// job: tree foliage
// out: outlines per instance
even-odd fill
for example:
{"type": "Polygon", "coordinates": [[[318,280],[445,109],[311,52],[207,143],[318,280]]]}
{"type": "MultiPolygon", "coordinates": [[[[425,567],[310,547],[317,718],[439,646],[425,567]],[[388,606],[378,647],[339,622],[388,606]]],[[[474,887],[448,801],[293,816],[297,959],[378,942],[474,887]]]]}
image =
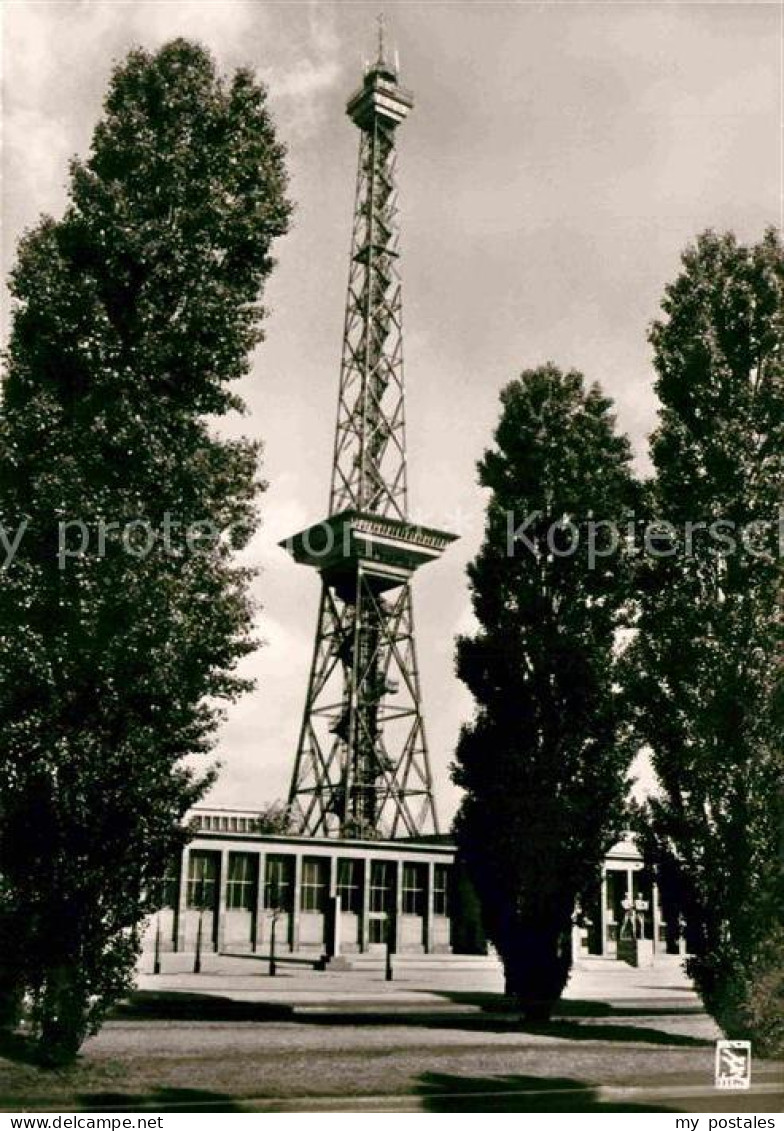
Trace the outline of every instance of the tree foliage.
{"type": "Polygon", "coordinates": [[[297,827],[291,813],[290,807],[284,802],[278,800],[269,804],[256,814],[254,821],[254,827],[256,832],[266,835],[294,835],[297,831],[297,827]]]}
{"type": "Polygon", "coordinates": [[[180,39],[152,54],[137,49],[115,70],[87,160],[72,162],[68,206],[61,220],[45,218],[22,239],[11,285],[15,306],[0,420],[0,519],[7,533],[23,532],[14,561],[6,567],[0,598],[0,925],[7,924],[4,982],[8,1002],[23,988],[33,996],[36,1023],[49,1057],[69,1057],[129,982],[137,951],[137,926],[153,905],[158,879],[184,843],[183,816],[211,779],[186,759],[210,751],[222,703],[246,688],[235,666],[252,647],[249,572],[235,561],[256,523],[258,445],[218,438],[208,419],[242,407],[230,384],[249,370],[249,352],[261,338],[259,294],[272,268],[271,242],[286,230],[289,212],[283,156],[266,107],[265,90],[247,70],[222,79],[205,50],[180,39]]]}
{"type": "Polygon", "coordinates": [[[549,366],[525,372],[502,392],[502,411],[493,446],[479,463],[480,484],[491,491],[483,545],[468,571],[478,632],[458,640],[457,671],[476,699],[475,720],[461,731],[453,777],[466,792],[456,823],[457,838],[481,901],[486,927],[504,962],[508,987],[531,1018],[547,1017],[567,982],[571,961],[571,923],[576,899],[597,884],[600,861],[622,830],[631,748],[623,727],[624,709],[615,685],[615,640],[628,610],[630,565],[622,547],[612,552],[610,523],[621,527],[636,498],[628,441],[616,432],[610,403],[595,385],[587,390],[580,374],[549,366]],[[605,524],[594,529],[595,554],[589,546],[591,520],[605,524]]]}
{"type": "Polygon", "coordinates": [[[648,841],[683,911],[688,929],[689,970],[710,1012],[730,1036],[758,1038],[760,1049],[781,1046],[782,1030],[769,1022],[782,1005],[783,957],[773,960],[784,922],[784,763],[783,750],[780,513],[784,483],[784,261],[780,239],[771,232],[757,246],[745,247],[732,236],[705,233],[684,253],[681,275],[666,289],[662,318],[651,331],[662,408],[651,450],[656,473],[653,493],[656,515],[672,526],[663,556],[647,557],[641,572],[639,636],[630,656],[634,663],[627,678],[637,704],[639,735],[650,747],[661,790],[649,803],[648,841]],[[757,987],[766,984],[764,1007],[757,987]]]}

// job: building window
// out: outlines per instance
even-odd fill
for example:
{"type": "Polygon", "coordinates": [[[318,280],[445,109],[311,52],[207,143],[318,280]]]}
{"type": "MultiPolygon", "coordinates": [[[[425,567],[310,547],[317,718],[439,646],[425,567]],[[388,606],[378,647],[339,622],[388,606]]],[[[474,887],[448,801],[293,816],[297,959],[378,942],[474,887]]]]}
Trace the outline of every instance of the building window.
{"type": "Polygon", "coordinates": [[[229,853],[226,905],[228,909],[240,909],[254,912],[256,904],[257,881],[258,873],[258,859],[255,855],[248,853],[229,853]]]}
{"type": "Polygon", "coordinates": [[[179,876],[177,867],[171,867],[165,874],[161,883],[162,906],[170,908],[174,908],[178,905],[179,885],[179,876]]]}
{"type": "Polygon", "coordinates": [[[304,859],[302,867],[301,896],[301,911],[323,912],[325,907],[327,891],[327,871],[328,861],[324,859],[304,859]]]}
{"type": "Polygon", "coordinates": [[[217,891],[218,863],[219,858],[217,853],[192,851],[189,854],[186,899],[187,907],[198,909],[210,909],[215,907],[217,891]]]}
{"type": "Polygon", "coordinates": [[[421,864],[405,863],[403,867],[402,884],[402,913],[408,915],[415,915],[422,916],[424,912],[425,881],[424,869],[421,864]]]}
{"type": "Polygon", "coordinates": [[[393,864],[388,861],[372,861],[371,866],[371,873],[369,895],[369,909],[371,913],[379,914],[388,913],[390,907],[393,888],[393,864]]]}
{"type": "Polygon", "coordinates": [[[293,856],[270,855],[266,857],[264,907],[271,910],[290,910],[292,903],[292,890],[293,856]]]}
{"type": "Polygon", "coordinates": [[[369,919],[369,942],[372,944],[385,944],[387,940],[388,926],[389,920],[385,917],[378,917],[369,919]]]}
{"type": "Polygon", "coordinates": [[[448,893],[449,871],[447,865],[439,864],[434,865],[433,892],[433,910],[435,915],[442,916],[447,916],[449,913],[449,897],[448,893]]]}
{"type": "Polygon", "coordinates": [[[152,899],[159,908],[176,908],[178,903],[179,879],[178,864],[168,869],[162,877],[153,882],[151,893],[152,899]]]}
{"type": "Polygon", "coordinates": [[[362,892],[362,862],[358,860],[346,859],[338,861],[338,872],[337,891],[341,901],[341,910],[357,914],[361,914],[362,892]]]}

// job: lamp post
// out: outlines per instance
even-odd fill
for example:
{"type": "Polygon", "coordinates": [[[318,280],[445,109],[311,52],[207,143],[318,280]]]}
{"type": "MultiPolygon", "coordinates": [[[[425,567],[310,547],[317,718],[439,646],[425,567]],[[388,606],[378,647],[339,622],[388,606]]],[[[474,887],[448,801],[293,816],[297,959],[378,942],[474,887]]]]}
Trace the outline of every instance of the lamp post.
{"type": "Polygon", "coordinates": [[[280,886],[276,879],[270,886],[269,893],[269,898],[271,917],[270,951],[269,968],[269,976],[276,976],[277,972],[276,947],[276,930],[278,920],[286,909],[281,904],[281,897],[280,886]]]}
{"type": "Polygon", "coordinates": [[[196,974],[201,974],[202,941],[203,937],[203,917],[206,906],[206,894],[207,888],[204,878],[198,880],[195,889],[195,903],[199,912],[197,930],[196,947],[195,951],[193,973],[196,974]]]}
{"type": "Polygon", "coordinates": [[[276,976],[277,972],[276,955],[276,928],[279,914],[277,909],[273,912],[271,926],[270,952],[269,969],[269,976],[276,976]]]}
{"type": "Polygon", "coordinates": [[[393,981],[393,962],[392,958],[394,951],[394,945],[396,934],[396,917],[391,910],[387,915],[386,922],[386,957],[385,980],[389,982],[393,981]]]}
{"type": "Polygon", "coordinates": [[[154,960],[153,975],[160,975],[161,971],[161,939],[160,912],[156,912],[156,924],[154,950],[154,960]]]}

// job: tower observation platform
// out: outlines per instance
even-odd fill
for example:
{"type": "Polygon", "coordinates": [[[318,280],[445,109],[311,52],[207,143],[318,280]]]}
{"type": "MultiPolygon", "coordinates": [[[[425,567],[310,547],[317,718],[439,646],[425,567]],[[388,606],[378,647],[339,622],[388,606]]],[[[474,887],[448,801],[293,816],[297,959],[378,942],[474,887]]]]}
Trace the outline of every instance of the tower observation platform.
{"type": "Polygon", "coordinates": [[[325,837],[411,838],[438,832],[415,646],[411,580],[416,568],[436,559],[457,536],[411,522],[408,511],[396,132],[413,107],[413,95],[398,83],[397,67],[387,62],[381,35],[378,59],[366,69],[362,85],[348,101],[347,113],[359,131],[359,156],[328,516],[280,543],[297,561],[319,571],[321,591],[314,650],[289,799],[294,822],[301,834],[325,837]]]}

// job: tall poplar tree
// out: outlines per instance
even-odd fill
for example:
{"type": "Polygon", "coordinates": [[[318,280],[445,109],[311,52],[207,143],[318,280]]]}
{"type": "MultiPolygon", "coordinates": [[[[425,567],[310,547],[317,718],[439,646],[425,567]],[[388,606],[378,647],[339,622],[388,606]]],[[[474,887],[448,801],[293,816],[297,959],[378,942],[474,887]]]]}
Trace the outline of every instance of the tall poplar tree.
{"type": "Polygon", "coordinates": [[[474,720],[461,731],[453,777],[466,792],[456,823],[457,839],[481,901],[486,928],[504,963],[507,987],[530,1020],[547,1019],[567,982],[571,965],[571,925],[577,899],[597,887],[601,860],[623,830],[628,767],[633,753],[624,724],[624,710],[616,682],[616,639],[628,612],[630,569],[622,534],[636,497],[628,440],[617,433],[610,402],[595,385],[586,390],[582,375],[548,366],[525,372],[502,392],[502,415],[491,447],[479,464],[479,483],[490,491],[483,546],[468,571],[478,632],[458,639],[457,670],[477,701],[474,720]]]}
{"type": "Polygon", "coordinates": [[[649,804],[648,842],[686,921],[690,971],[709,1011],[731,1037],[753,1036],[760,1049],[784,1048],[784,755],[781,520],[784,497],[784,254],[779,237],[771,231],[757,246],[743,246],[734,236],[706,232],[684,253],[681,273],[665,292],[662,317],[651,330],[661,411],[651,448],[656,477],[653,492],[656,516],[670,527],[668,542],[658,556],[646,556],[641,573],[641,611],[629,682],[637,702],[639,735],[650,747],[660,788],[649,804]]]}
{"type": "Polygon", "coordinates": [[[155,905],[158,879],[184,843],[183,816],[211,780],[189,757],[210,751],[221,706],[247,688],[235,666],[253,648],[249,572],[235,560],[254,528],[259,490],[256,443],[219,439],[210,421],[242,406],[231,384],[248,371],[250,351],[261,338],[259,295],[272,267],[271,242],[286,231],[289,212],[283,154],[267,109],[265,90],[246,69],[223,79],[203,48],[178,39],[155,53],[135,49],[114,72],[88,158],[72,163],[68,206],[60,221],[45,217],[22,241],[11,283],[15,306],[0,420],[0,522],[18,545],[0,586],[0,922],[5,943],[0,975],[7,1021],[22,990],[31,996],[42,1047],[49,1059],[68,1059],[129,985],[137,952],[139,923],[155,905]]]}

